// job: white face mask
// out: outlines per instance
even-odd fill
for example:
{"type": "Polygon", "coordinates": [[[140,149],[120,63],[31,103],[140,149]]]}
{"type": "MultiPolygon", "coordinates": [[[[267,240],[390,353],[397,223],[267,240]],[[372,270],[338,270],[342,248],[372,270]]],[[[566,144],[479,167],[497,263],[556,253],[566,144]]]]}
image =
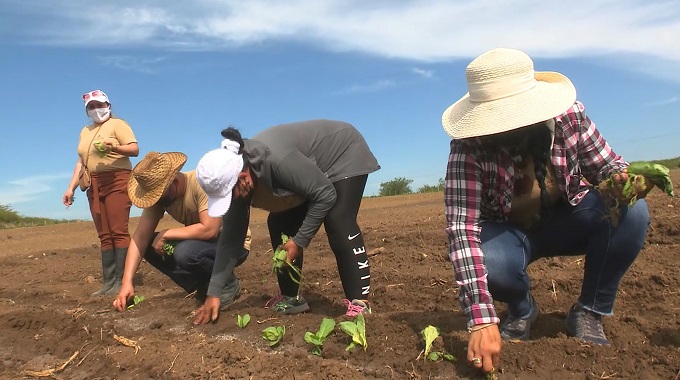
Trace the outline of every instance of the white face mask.
{"type": "Polygon", "coordinates": [[[110,118],[111,110],[110,112],[110,107],[105,107],[107,108],[96,108],[88,110],[87,111],[87,115],[96,123],[100,124],[106,121],[110,118]]]}

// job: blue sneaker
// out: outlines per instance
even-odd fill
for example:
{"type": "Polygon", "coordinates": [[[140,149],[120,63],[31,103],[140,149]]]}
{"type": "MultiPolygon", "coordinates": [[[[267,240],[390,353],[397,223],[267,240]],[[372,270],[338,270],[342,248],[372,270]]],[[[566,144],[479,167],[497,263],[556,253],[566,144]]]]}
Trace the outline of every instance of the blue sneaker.
{"type": "Polygon", "coordinates": [[[531,304],[531,309],[528,315],[521,317],[516,317],[509,314],[505,321],[502,322],[500,326],[500,334],[502,339],[510,341],[521,341],[528,340],[530,336],[530,329],[531,325],[538,318],[539,310],[538,306],[533,296],[529,295],[531,304]]]}
{"type": "Polygon", "coordinates": [[[593,344],[604,345],[610,345],[610,343],[606,337],[603,330],[602,319],[602,315],[587,310],[575,303],[567,314],[566,321],[566,327],[569,335],[593,344]]]}

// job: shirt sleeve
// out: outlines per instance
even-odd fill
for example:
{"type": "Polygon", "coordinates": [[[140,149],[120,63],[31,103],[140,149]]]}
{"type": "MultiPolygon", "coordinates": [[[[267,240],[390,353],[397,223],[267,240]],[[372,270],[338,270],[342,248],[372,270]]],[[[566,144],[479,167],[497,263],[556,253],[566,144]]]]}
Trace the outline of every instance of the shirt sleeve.
{"type": "Polygon", "coordinates": [[[309,203],[307,214],[301,226],[296,235],[291,238],[300,247],[306,248],[314,236],[318,231],[325,217],[336,201],[335,187],[315,163],[301,153],[296,151],[286,156],[273,170],[275,181],[286,189],[304,197],[309,203]]]}
{"type": "Polygon", "coordinates": [[[231,205],[227,213],[223,215],[223,228],[218,241],[212,275],[210,281],[207,294],[210,296],[219,297],[238,261],[244,254],[243,248],[247,233],[249,224],[250,211],[250,199],[246,198],[233,198],[231,205]]]}
{"type": "Polygon", "coordinates": [[[580,102],[576,102],[566,115],[568,122],[567,128],[573,133],[578,135],[578,152],[579,162],[582,172],[585,177],[591,184],[596,185],[601,181],[616,172],[621,172],[630,165],[625,160],[614,152],[586,114],[584,105],[580,102]]]}
{"type": "Polygon", "coordinates": [[[496,314],[491,294],[488,289],[487,272],[484,262],[484,255],[481,248],[481,231],[480,222],[482,194],[482,167],[478,162],[475,154],[460,141],[452,141],[446,175],[444,196],[447,225],[446,231],[449,239],[449,254],[453,267],[455,279],[461,290],[460,297],[461,307],[468,318],[468,327],[476,324],[501,322],[496,314]]]}
{"type": "Polygon", "coordinates": [[[137,142],[134,134],[131,128],[128,123],[121,119],[119,119],[119,123],[116,126],[114,130],[115,136],[118,141],[121,145],[125,145],[137,142]]]}

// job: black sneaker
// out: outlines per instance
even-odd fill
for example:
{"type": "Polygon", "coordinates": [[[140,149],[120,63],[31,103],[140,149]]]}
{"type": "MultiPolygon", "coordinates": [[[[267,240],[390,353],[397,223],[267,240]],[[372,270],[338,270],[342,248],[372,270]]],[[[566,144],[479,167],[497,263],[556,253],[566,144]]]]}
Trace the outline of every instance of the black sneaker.
{"type": "Polygon", "coordinates": [[[574,304],[568,313],[566,319],[566,328],[569,335],[593,344],[606,345],[610,345],[610,343],[606,337],[603,330],[602,319],[602,315],[589,311],[577,304],[574,304]]]}
{"type": "Polygon", "coordinates": [[[308,311],[310,309],[308,304],[302,296],[292,297],[282,295],[280,300],[274,305],[274,309],[277,313],[282,314],[288,315],[292,314],[296,314],[308,311]]]}
{"type": "Polygon", "coordinates": [[[500,334],[502,339],[511,341],[528,340],[530,336],[530,328],[532,323],[537,319],[539,312],[538,306],[533,296],[529,295],[531,304],[531,309],[529,314],[524,317],[515,317],[509,314],[506,320],[501,323],[500,328],[500,334]]]}

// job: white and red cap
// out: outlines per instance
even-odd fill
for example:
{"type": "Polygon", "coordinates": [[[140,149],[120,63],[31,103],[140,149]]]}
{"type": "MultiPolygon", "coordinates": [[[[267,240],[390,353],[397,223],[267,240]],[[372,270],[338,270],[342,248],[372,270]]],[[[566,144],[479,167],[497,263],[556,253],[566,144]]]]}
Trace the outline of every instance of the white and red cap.
{"type": "Polygon", "coordinates": [[[110,102],[108,96],[101,90],[97,89],[86,93],[82,95],[82,98],[85,103],[86,107],[90,101],[95,101],[103,103],[105,102],[110,104],[110,102]]]}

